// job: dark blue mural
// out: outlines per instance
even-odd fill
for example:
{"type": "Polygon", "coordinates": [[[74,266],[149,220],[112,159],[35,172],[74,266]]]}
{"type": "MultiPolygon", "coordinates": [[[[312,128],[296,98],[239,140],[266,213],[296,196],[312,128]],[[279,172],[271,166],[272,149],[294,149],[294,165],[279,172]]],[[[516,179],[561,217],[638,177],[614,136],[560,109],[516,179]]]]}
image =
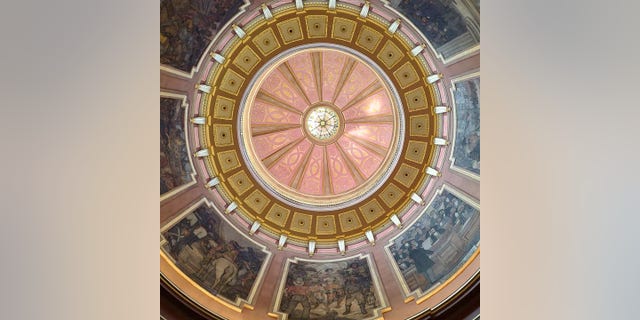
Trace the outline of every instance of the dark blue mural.
{"type": "Polygon", "coordinates": [[[164,194],[191,181],[192,168],[189,161],[185,139],[184,124],[185,109],[181,107],[183,100],[170,98],[160,98],[160,195],[164,194]]]}
{"type": "Polygon", "coordinates": [[[234,15],[238,12],[239,7],[243,4],[243,0],[160,0],[160,63],[164,64],[189,73],[192,68],[196,66],[200,58],[220,28],[234,15]]]}
{"type": "Polygon", "coordinates": [[[387,248],[392,255],[407,285],[411,291],[419,289],[423,292],[449,277],[467,260],[479,241],[480,234],[479,223],[479,211],[446,189],[441,194],[436,196],[423,215],[397,238],[393,240],[391,245],[387,248]]]}
{"type": "Polygon", "coordinates": [[[472,47],[479,43],[479,9],[480,5],[478,0],[392,0],[391,4],[421,30],[437,51],[441,53],[445,58],[456,54],[472,47]]]}
{"type": "Polygon", "coordinates": [[[453,151],[454,165],[479,175],[480,173],[480,109],[479,97],[480,89],[480,77],[454,83],[456,84],[454,93],[455,101],[456,123],[456,142],[453,151]]]}

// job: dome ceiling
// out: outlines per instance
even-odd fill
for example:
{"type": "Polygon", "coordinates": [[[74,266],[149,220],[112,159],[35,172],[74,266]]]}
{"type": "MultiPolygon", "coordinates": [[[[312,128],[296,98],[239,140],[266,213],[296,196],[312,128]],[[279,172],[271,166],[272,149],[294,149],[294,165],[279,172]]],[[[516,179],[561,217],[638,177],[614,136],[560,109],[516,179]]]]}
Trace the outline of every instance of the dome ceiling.
{"type": "Polygon", "coordinates": [[[212,155],[204,159],[209,176],[220,180],[215,187],[225,201],[249,223],[259,223],[263,234],[276,238],[286,236],[289,242],[304,248],[309,241],[317,242],[320,248],[335,247],[339,238],[352,243],[365,240],[365,230],[380,232],[391,225],[390,217],[404,213],[417,202],[423,203],[422,194],[426,192],[429,179],[426,168],[432,165],[437,148],[433,142],[439,127],[435,111],[427,106],[437,104],[437,96],[432,86],[419,80],[433,75],[423,57],[409,54],[413,47],[408,41],[391,33],[389,27],[373,19],[361,19],[359,11],[338,7],[329,21],[326,7],[309,5],[306,10],[297,10],[293,5],[269,19],[258,19],[245,30],[235,26],[236,37],[217,55],[226,55],[224,63],[216,63],[207,76],[205,85],[220,89],[213,95],[208,95],[202,103],[202,114],[211,125],[201,126],[202,148],[212,155]],[[320,130],[308,122],[329,120],[328,112],[335,117],[320,130]]]}
{"type": "Polygon", "coordinates": [[[256,90],[250,93],[246,109],[243,113],[243,142],[254,173],[275,194],[287,199],[290,205],[314,210],[329,211],[374,189],[398,152],[400,123],[399,113],[391,98],[391,90],[368,64],[345,50],[320,44],[306,50],[295,50],[289,55],[284,56],[255,83],[256,90]]]}
{"type": "Polygon", "coordinates": [[[161,129],[161,211],[166,213],[161,226],[161,271],[164,281],[204,312],[226,318],[320,319],[340,314],[345,319],[404,318],[430,306],[440,305],[479,276],[479,162],[478,73],[470,73],[442,80],[448,69],[441,56],[417,28],[386,4],[354,1],[334,2],[273,1],[268,5],[250,4],[242,7],[213,39],[198,68],[191,71],[191,92],[187,95],[162,92],[161,129]],[[466,122],[458,122],[451,110],[460,104],[466,122]]]}

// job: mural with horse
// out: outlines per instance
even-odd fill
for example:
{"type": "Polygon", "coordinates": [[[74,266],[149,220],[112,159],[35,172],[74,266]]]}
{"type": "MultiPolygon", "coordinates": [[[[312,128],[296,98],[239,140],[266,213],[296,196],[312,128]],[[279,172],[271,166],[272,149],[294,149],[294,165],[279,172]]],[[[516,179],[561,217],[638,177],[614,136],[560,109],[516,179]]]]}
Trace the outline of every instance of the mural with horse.
{"type": "Polygon", "coordinates": [[[212,209],[203,204],[190,213],[186,215],[174,225],[161,233],[167,243],[163,246],[164,251],[169,255],[179,269],[205,289],[211,293],[233,301],[240,299],[248,301],[249,295],[261,268],[266,259],[266,253],[255,244],[248,240],[234,229],[229,227],[223,228],[221,220],[212,209]]]}

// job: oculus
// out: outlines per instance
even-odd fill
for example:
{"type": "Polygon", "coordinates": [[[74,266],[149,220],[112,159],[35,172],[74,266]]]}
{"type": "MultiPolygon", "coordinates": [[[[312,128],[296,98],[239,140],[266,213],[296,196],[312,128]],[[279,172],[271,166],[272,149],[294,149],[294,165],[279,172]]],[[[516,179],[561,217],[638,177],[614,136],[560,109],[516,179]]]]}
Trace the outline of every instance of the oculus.
{"type": "Polygon", "coordinates": [[[322,142],[334,140],[337,136],[343,122],[341,121],[337,111],[331,107],[325,106],[321,106],[310,109],[305,118],[304,127],[306,132],[310,137],[318,142],[322,142]]]}

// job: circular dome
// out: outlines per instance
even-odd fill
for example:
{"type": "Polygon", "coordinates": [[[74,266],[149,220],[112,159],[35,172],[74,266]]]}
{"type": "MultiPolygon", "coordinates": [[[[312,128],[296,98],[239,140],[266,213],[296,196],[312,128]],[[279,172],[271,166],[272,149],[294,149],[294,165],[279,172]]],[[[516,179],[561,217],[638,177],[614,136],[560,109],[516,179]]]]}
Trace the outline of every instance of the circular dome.
{"type": "Polygon", "coordinates": [[[380,72],[369,65],[376,65],[371,61],[365,61],[344,48],[322,44],[316,44],[307,49],[285,52],[258,73],[250,90],[241,105],[240,130],[243,154],[248,161],[252,173],[271,194],[296,207],[324,211],[339,209],[357,202],[377,189],[380,180],[386,177],[399,156],[398,149],[402,144],[403,118],[392,85],[380,72]]]}
{"type": "MultiPolygon", "coordinates": [[[[168,113],[166,118],[184,120],[188,153],[193,153],[194,182],[162,201],[161,248],[161,271],[163,279],[200,310],[216,312],[229,319],[300,318],[307,312],[315,319],[339,314],[352,319],[401,319],[437,315],[454,299],[463,298],[467,288],[479,278],[479,181],[457,168],[473,158],[453,157],[455,148],[465,147],[465,138],[453,135],[458,130],[475,133],[468,111],[454,104],[475,100],[464,95],[478,90],[456,85],[454,76],[473,77],[473,60],[459,56],[438,62],[437,52],[413,24],[385,2],[343,2],[284,1],[249,5],[222,27],[192,77],[182,82],[196,86],[189,96],[184,118],[168,113]],[[291,291],[319,292],[359,286],[365,305],[331,305],[314,308],[291,304],[291,291]]],[[[466,35],[441,48],[446,54],[471,40],[466,35]]]]}
{"type": "Polygon", "coordinates": [[[203,84],[208,91],[199,104],[199,113],[208,120],[199,128],[200,146],[210,154],[202,159],[212,196],[227,213],[237,213],[232,220],[258,229],[257,237],[266,241],[285,242],[288,249],[305,249],[311,243],[318,243],[317,255],[332,255],[341,240],[350,248],[366,243],[372,234],[388,232],[408,212],[415,212],[434,187],[427,167],[440,165],[441,157],[434,142],[442,127],[434,108],[439,100],[439,93],[425,80],[434,74],[424,55],[415,53],[413,40],[395,29],[398,25],[383,23],[372,15],[364,20],[354,8],[339,7],[334,14],[318,3],[301,11],[292,5],[285,5],[271,18],[256,18],[242,27],[232,25],[234,37],[224,38],[211,49],[211,64],[203,73],[203,84]]]}

